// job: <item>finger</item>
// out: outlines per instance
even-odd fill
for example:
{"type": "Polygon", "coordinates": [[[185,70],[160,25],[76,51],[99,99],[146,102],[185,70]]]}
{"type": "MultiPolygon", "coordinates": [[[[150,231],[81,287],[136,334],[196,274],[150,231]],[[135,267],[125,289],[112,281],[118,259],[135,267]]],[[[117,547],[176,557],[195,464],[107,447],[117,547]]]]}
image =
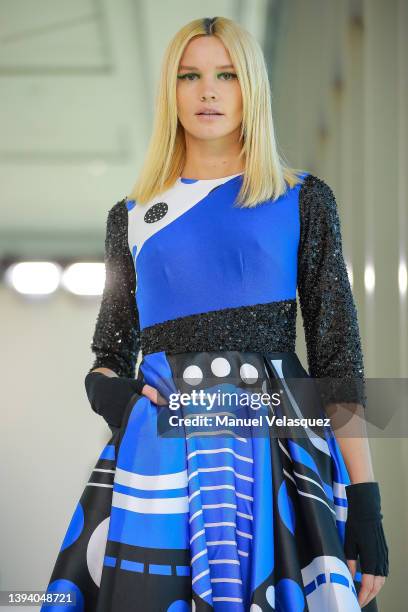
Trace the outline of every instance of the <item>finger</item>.
{"type": "Polygon", "coordinates": [[[357,564],[356,560],[346,560],[350,572],[354,580],[357,564]]]}
{"type": "Polygon", "coordinates": [[[167,405],[167,401],[159,392],[156,388],[150,385],[146,384],[145,383],[143,390],[143,395],[144,395],[154,403],[160,405],[167,405]]]}
{"type": "Polygon", "coordinates": [[[155,390],[155,394],[154,395],[155,399],[154,402],[159,405],[168,405],[168,401],[157,391],[159,390],[155,390]]]}
{"type": "Polygon", "coordinates": [[[371,593],[374,583],[374,575],[370,574],[363,574],[362,577],[361,586],[358,597],[358,601],[361,608],[366,605],[368,597],[371,593]]]}
{"type": "Polygon", "coordinates": [[[385,577],[383,576],[375,576],[374,579],[374,583],[373,588],[365,603],[366,606],[370,601],[376,597],[378,593],[381,589],[385,582],[385,577]]]}

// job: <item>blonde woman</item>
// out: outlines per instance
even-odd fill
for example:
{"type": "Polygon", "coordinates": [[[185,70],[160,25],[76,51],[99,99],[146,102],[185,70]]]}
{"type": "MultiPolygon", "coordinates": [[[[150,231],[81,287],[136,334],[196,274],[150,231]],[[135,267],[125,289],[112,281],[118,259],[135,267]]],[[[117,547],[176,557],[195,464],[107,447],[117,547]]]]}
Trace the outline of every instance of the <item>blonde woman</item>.
{"type": "Polygon", "coordinates": [[[323,409],[338,405],[365,408],[363,359],[356,311],[342,252],[340,225],[334,194],[322,178],[289,168],[277,152],[266,66],[260,47],[250,34],[228,18],[216,17],[194,20],[183,27],[170,42],[164,58],[152,137],[143,167],[132,192],[108,211],[105,248],[106,282],[92,344],[96,358],[84,382],[91,406],[110,425],[113,435],[101,453],[67,531],[47,590],[76,596],[76,610],[104,612],[266,611],[301,612],[377,610],[375,598],[388,573],[388,551],[382,526],[379,487],[374,477],[366,438],[337,438],[330,424],[319,428],[316,419],[310,426],[304,417],[327,416],[323,409]],[[295,352],[296,290],[304,321],[309,373],[304,369],[295,352]],[[329,380],[321,396],[317,394],[317,381],[329,380]],[[143,352],[136,378],[135,371],[139,349],[143,352]]]}

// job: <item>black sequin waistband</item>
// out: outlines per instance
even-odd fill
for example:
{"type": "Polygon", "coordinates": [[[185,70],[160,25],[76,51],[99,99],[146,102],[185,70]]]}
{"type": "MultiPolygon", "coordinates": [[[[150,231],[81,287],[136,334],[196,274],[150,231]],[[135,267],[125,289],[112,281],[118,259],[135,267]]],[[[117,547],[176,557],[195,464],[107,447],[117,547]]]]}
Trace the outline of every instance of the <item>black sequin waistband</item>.
{"type": "Polygon", "coordinates": [[[200,313],[165,321],[145,328],[140,332],[141,350],[144,355],[160,351],[164,351],[169,354],[203,351],[232,350],[260,352],[269,352],[273,351],[284,352],[295,350],[296,336],[296,324],[297,306],[296,299],[291,299],[245,306],[228,308],[200,313]]]}

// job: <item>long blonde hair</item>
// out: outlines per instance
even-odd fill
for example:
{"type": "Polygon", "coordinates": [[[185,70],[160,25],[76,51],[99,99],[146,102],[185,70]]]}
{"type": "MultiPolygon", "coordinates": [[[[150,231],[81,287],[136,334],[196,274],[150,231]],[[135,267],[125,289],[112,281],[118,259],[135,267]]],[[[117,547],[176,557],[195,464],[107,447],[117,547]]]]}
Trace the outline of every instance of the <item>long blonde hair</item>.
{"type": "Polygon", "coordinates": [[[176,86],[179,62],[188,43],[194,37],[204,35],[215,35],[220,39],[229,53],[241,87],[243,106],[243,115],[240,137],[242,144],[240,155],[246,162],[241,189],[236,200],[244,207],[250,207],[269,199],[275,200],[286,191],[288,185],[292,187],[304,180],[297,175],[302,172],[289,167],[278,152],[272,116],[270,86],[263,52],[255,38],[237,23],[225,17],[194,19],[180,29],[169,43],[164,55],[157,94],[153,130],[142,168],[133,189],[128,198],[142,204],[147,202],[173,185],[182,173],[186,158],[184,129],[178,119],[177,112],[176,86]]]}

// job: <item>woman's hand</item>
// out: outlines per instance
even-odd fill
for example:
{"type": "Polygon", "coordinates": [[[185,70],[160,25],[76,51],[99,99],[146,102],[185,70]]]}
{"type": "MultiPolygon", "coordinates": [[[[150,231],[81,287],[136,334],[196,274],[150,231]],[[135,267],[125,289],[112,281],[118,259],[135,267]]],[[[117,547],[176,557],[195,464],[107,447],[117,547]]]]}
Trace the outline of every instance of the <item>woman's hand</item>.
{"type": "Polygon", "coordinates": [[[358,600],[360,607],[367,605],[378,593],[384,584],[389,572],[388,549],[382,524],[381,503],[378,481],[351,484],[345,487],[348,503],[348,509],[345,530],[345,539],[344,548],[349,569],[354,580],[357,564],[357,556],[359,556],[362,575],[361,587],[358,596],[358,600]]]}
{"type": "Polygon", "coordinates": [[[149,400],[158,405],[167,405],[168,401],[160,394],[156,388],[145,383],[142,389],[142,394],[146,396],[149,400]]]}
{"type": "MultiPolygon", "coordinates": [[[[364,573],[363,572],[362,577],[361,585],[358,596],[358,601],[361,608],[369,603],[378,593],[383,586],[385,582],[385,577],[378,575],[376,576],[372,574],[364,573]]],[[[347,560],[348,566],[354,580],[356,569],[356,560],[347,560]]]]}
{"type": "Polygon", "coordinates": [[[96,413],[102,416],[111,428],[120,428],[126,408],[133,396],[137,393],[145,396],[154,403],[161,405],[168,403],[159,393],[155,388],[147,384],[143,384],[142,380],[123,377],[118,377],[111,369],[106,369],[107,373],[95,370],[88,373],[85,378],[85,386],[87,395],[92,408],[96,413]]]}
{"type": "Polygon", "coordinates": [[[120,428],[125,410],[133,396],[137,393],[141,394],[141,382],[134,379],[123,377],[119,377],[109,369],[107,374],[100,371],[92,371],[87,374],[84,382],[87,395],[92,408],[96,413],[102,416],[111,428],[120,428]]]}

